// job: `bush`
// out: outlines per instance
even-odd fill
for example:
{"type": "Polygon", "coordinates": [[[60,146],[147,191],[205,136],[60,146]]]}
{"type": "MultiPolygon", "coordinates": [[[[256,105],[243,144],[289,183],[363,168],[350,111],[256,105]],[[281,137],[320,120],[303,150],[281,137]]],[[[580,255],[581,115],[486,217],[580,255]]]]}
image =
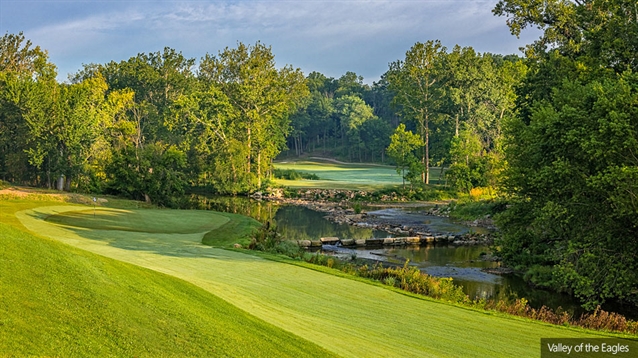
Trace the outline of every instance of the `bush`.
{"type": "Polygon", "coordinates": [[[318,180],[320,179],[316,174],[312,173],[299,172],[293,169],[274,169],[273,173],[275,178],[279,179],[294,180],[300,180],[304,179],[311,180],[318,180]]]}
{"type": "Polygon", "coordinates": [[[302,259],[306,251],[295,242],[283,240],[281,235],[277,231],[276,226],[270,224],[269,221],[252,235],[252,239],[248,249],[274,253],[284,255],[296,259],[302,259]]]}

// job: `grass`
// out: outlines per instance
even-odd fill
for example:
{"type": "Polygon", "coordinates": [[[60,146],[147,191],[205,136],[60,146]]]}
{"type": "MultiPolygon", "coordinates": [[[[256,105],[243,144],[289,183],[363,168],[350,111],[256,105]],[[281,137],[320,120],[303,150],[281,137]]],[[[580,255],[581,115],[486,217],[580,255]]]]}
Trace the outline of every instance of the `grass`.
{"type": "MultiPolygon", "coordinates": [[[[100,229],[93,223],[87,223],[87,227],[78,226],[77,210],[86,212],[86,208],[58,205],[24,209],[15,215],[30,230],[84,250],[167,274],[191,283],[215,295],[262,320],[297,336],[281,348],[291,349],[303,339],[341,356],[457,356],[470,357],[501,356],[539,356],[540,337],[603,337],[608,335],[600,333],[545,324],[497,313],[490,313],[456,306],[399,292],[372,284],[344,277],[328,269],[313,270],[279,261],[268,260],[258,256],[201,245],[200,241],[207,232],[162,234],[126,230],[121,235],[107,227],[100,229]],[[44,219],[57,214],[56,223],[44,219]]],[[[189,215],[198,215],[196,211],[171,211],[177,220],[190,220],[189,215]]],[[[307,354],[312,355],[326,353],[310,343],[307,354]]],[[[154,230],[171,229],[169,223],[159,224],[154,230]]],[[[71,282],[62,292],[75,290],[71,282]]],[[[263,355],[267,355],[268,344],[264,343],[263,355]]],[[[103,314],[107,316],[111,309],[105,309],[103,314]]],[[[103,269],[106,276],[111,269],[103,269]]],[[[129,210],[132,216],[137,211],[129,210]]],[[[213,244],[214,237],[208,237],[213,244]]],[[[227,327],[233,326],[222,322],[227,327]]]]}
{"type": "Polygon", "coordinates": [[[212,231],[207,232],[202,239],[202,243],[206,245],[218,247],[229,247],[237,243],[246,247],[250,242],[250,236],[255,230],[261,226],[259,222],[249,217],[241,215],[229,213],[216,213],[230,219],[226,223],[212,231]]]}
{"type": "MultiPolygon", "coordinates": [[[[0,201],[0,356],[139,356],[143,357],[200,356],[332,356],[330,352],[308,341],[265,322],[225,301],[210,292],[172,276],[77,249],[54,240],[47,239],[28,233],[15,216],[16,211],[29,210],[42,205],[61,205],[61,201],[47,202],[3,197],[0,201]]],[[[102,211],[104,221],[95,221],[87,225],[100,227],[103,233],[115,232],[109,221],[113,218],[110,211],[102,211]]],[[[143,218],[150,219],[150,211],[130,212],[130,223],[143,218]]],[[[70,215],[67,231],[79,224],[77,215],[70,215]]],[[[193,212],[192,222],[201,222],[201,216],[193,212]]],[[[150,224],[138,221],[139,227],[153,228],[150,224]]],[[[87,207],[64,206],[83,210],[87,207]]]]}
{"type": "MultiPolygon", "coordinates": [[[[394,167],[390,166],[350,163],[345,164],[315,161],[301,161],[297,162],[285,162],[275,163],[275,168],[281,170],[294,170],[301,173],[316,174],[321,180],[295,180],[275,179],[274,182],[279,185],[294,188],[310,188],[333,189],[362,190],[377,190],[389,187],[396,187],[403,184],[402,178],[396,171],[394,167]]],[[[431,168],[430,174],[432,183],[438,181],[440,171],[435,168],[431,168]]]]}

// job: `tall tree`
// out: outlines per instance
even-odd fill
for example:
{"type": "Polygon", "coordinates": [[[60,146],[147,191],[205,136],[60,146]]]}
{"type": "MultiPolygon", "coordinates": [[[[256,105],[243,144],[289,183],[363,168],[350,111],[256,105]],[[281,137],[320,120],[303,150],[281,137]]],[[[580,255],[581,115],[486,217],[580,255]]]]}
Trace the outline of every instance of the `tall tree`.
{"type": "MultiPolygon", "coordinates": [[[[410,131],[406,131],[406,126],[402,122],[395,130],[390,139],[390,143],[387,149],[387,154],[396,161],[397,169],[396,167],[397,173],[402,175],[404,189],[406,176],[405,169],[409,168],[411,172],[415,168],[419,168],[418,159],[414,152],[425,145],[420,136],[415,134],[410,131]]],[[[408,173],[407,178],[414,178],[414,172],[408,173]]]]}
{"type": "Polygon", "coordinates": [[[247,46],[241,43],[234,49],[227,48],[216,56],[206,55],[200,63],[199,78],[206,83],[216,85],[229,100],[238,113],[238,117],[234,125],[244,133],[238,140],[246,145],[247,151],[243,167],[245,172],[255,179],[256,187],[260,187],[265,171],[269,170],[272,160],[285,145],[285,139],[290,129],[289,115],[294,112],[296,104],[309,94],[305,80],[300,70],[287,66],[277,70],[271,48],[258,42],[253,46],[247,46]]]}
{"type": "Polygon", "coordinates": [[[406,118],[412,120],[416,123],[418,132],[425,144],[421,155],[422,171],[421,175],[423,183],[429,184],[429,171],[430,161],[429,150],[430,122],[438,113],[443,94],[442,89],[443,71],[442,66],[446,48],[437,40],[424,43],[417,43],[407,52],[404,60],[391,63],[387,76],[390,89],[396,94],[394,101],[401,106],[401,113],[406,118]]]}

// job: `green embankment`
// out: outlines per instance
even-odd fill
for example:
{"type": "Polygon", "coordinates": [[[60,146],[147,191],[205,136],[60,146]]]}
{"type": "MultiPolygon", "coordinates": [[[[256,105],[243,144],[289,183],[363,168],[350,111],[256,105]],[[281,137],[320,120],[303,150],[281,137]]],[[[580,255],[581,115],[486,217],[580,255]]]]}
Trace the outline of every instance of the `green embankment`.
{"type": "MultiPolygon", "coordinates": [[[[82,207],[48,206],[20,211],[16,215],[28,229],[82,249],[177,277],[194,284],[257,317],[339,355],[356,357],[381,356],[521,357],[538,356],[541,337],[599,337],[605,335],[594,332],[555,326],[494,313],[481,312],[426,299],[417,298],[363,282],[241,253],[205,246],[199,243],[207,232],[162,234],[137,231],[118,231],[107,225],[97,224],[113,213],[107,210],[98,210],[95,218],[92,211],[82,207]]],[[[166,220],[153,227],[156,232],[164,226],[170,231],[173,222],[190,221],[189,215],[200,215],[195,211],[172,211],[173,220],[166,220]]],[[[301,341],[291,340],[287,347],[293,347],[301,341]]],[[[310,346],[309,354],[314,355],[317,349],[310,346]]],[[[131,215],[138,215],[138,211],[130,210],[131,215]]],[[[213,218],[217,214],[208,212],[213,218]]]]}
{"type": "MultiPolygon", "coordinates": [[[[331,356],[329,352],[308,341],[265,322],[241,310],[207,291],[174,277],[98,255],[28,233],[15,217],[14,212],[44,205],[61,205],[61,203],[0,198],[0,356],[59,356],[63,357],[112,356],[143,356],[154,357],[177,356],[308,356],[331,356]]],[[[73,225],[84,224],[111,233],[116,228],[138,233],[142,230],[190,231],[189,224],[196,224],[205,229],[226,221],[226,217],[194,212],[164,226],[165,213],[174,218],[173,212],[161,210],[139,210],[126,213],[103,211],[91,222],[84,221],[82,216],[70,215],[65,218],[73,225]],[[114,213],[119,218],[117,226],[113,226],[114,213]]]]}

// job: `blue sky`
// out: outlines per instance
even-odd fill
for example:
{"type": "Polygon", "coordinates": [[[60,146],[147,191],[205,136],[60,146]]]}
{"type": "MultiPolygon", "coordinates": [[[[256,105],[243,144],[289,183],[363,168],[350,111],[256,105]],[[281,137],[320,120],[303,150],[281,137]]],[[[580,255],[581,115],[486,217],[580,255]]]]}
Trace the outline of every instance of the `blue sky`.
{"type": "Polygon", "coordinates": [[[65,80],[68,73],[76,72],[85,63],[101,63],[125,60],[139,53],[160,51],[167,46],[182,52],[185,56],[200,59],[205,53],[215,54],[227,46],[234,47],[238,41],[253,45],[257,40],[271,46],[278,65],[290,64],[307,72],[318,71],[336,79],[348,70],[362,75],[367,83],[377,80],[388,68],[388,63],[403,58],[406,51],[415,43],[438,38],[449,49],[456,44],[474,47],[477,51],[507,54],[519,53],[518,48],[533,41],[540,33],[525,30],[519,40],[510,34],[503,18],[493,16],[491,10],[497,1],[450,0],[446,1],[380,1],[168,1],[114,0],[108,1],[0,0],[0,30],[2,34],[23,31],[26,37],[49,52],[50,60],[58,66],[59,80],[65,80]]]}

